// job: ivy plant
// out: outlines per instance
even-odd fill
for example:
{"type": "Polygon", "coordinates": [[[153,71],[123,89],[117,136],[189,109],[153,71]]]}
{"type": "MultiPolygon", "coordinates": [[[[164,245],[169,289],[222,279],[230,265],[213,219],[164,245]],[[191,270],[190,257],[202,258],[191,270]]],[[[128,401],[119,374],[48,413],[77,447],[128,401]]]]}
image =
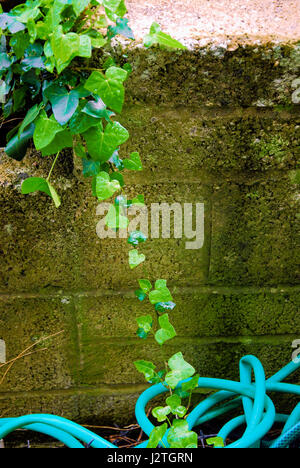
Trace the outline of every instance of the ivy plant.
{"type": "MultiPolygon", "coordinates": [[[[134,40],[134,35],[125,16],[127,11],[124,0],[28,0],[7,13],[0,12],[0,101],[2,105],[1,125],[13,117],[18,123],[7,135],[6,154],[19,162],[25,157],[28,148],[32,145],[45,157],[52,158],[51,170],[46,178],[30,177],[24,180],[21,188],[23,195],[38,191],[46,193],[58,208],[61,203],[58,192],[50,181],[55,164],[67,148],[73,149],[75,156],[81,158],[84,177],[90,178],[92,193],[100,202],[113,197],[113,203],[106,217],[107,226],[116,230],[129,226],[124,209],[134,204],[144,205],[144,196],[138,195],[130,201],[122,194],[125,186],[123,170],[142,171],[142,163],[139,151],[133,151],[125,160],[119,157],[119,147],[129,139],[129,132],[117,121],[117,115],[122,112],[125,95],[124,83],[132,71],[129,63],[118,66],[112,56],[103,59],[100,70],[88,66],[94,50],[106,47],[114,36],[122,35],[130,40],[134,40]]],[[[197,434],[189,429],[186,419],[191,403],[192,392],[198,385],[198,376],[180,351],[164,361],[161,369],[151,362],[140,360],[134,363],[136,368],[150,384],[162,383],[169,392],[164,406],[156,406],[151,413],[158,423],[150,435],[148,447],[154,448],[167,442],[171,448],[197,448],[197,434]]],[[[135,295],[142,303],[147,297],[154,309],[154,314],[137,317],[137,336],[144,340],[151,336],[160,347],[177,335],[171,321],[172,311],[176,305],[165,280],[159,278],[154,285],[147,279],[140,279],[135,295]]],[[[170,49],[184,49],[183,45],[162,31],[158,23],[153,23],[144,41],[145,48],[156,45],[170,49]]],[[[147,239],[145,233],[134,231],[129,234],[129,265],[131,269],[137,268],[146,258],[139,248],[147,239]]]]}

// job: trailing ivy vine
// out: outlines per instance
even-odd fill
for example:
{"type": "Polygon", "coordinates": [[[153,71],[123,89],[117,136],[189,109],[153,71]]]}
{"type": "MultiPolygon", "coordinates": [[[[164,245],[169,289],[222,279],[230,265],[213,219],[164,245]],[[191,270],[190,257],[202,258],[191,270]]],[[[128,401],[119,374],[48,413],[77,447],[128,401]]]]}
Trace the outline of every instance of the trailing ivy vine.
{"type": "MultiPolygon", "coordinates": [[[[54,160],[47,178],[31,177],[24,180],[21,189],[23,194],[41,191],[51,197],[56,207],[60,206],[60,197],[51,181],[52,170],[65,148],[73,148],[74,154],[82,160],[83,176],[91,178],[92,193],[100,201],[115,197],[106,219],[107,226],[112,229],[128,228],[128,221],[123,209],[133,205],[144,205],[144,196],[138,195],[132,200],[127,200],[124,194],[125,181],[122,170],[142,171],[140,154],[136,150],[123,160],[119,157],[119,147],[129,139],[129,133],[116,119],[116,115],[122,112],[125,94],[124,83],[132,71],[129,63],[119,67],[112,57],[104,59],[100,69],[89,68],[89,62],[94,50],[103,48],[118,34],[134,41],[134,35],[125,16],[127,11],[124,0],[29,0],[9,12],[0,14],[0,99],[2,103],[2,123],[15,115],[22,116],[18,125],[7,134],[6,154],[19,161],[23,159],[29,146],[33,144],[43,157],[50,157],[54,160]]],[[[197,434],[189,429],[186,419],[191,403],[192,392],[197,386],[199,377],[192,366],[186,362],[180,351],[165,361],[159,369],[151,362],[140,360],[135,362],[136,369],[144,375],[147,382],[153,384],[161,382],[168,390],[165,406],[159,406],[153,409],[152,414],[159,424],[151,433],[148,447],[154,447],[167,441],[170,447],[178,448],[197,447],[197,434]]],[[[158,279],[153,286],[149,280],[140,278],[136,296],[141,302],[147,298],[154,307],[153,315],[141,315],[137,320],[137,334],[142,340],[152,336],[159,346],[175,337],[177,333],[169,320],[175,305],[165,279],[158,279]]],[[[145,47],[157,45],[171,49],[184,48],[182,44],[163,32],[157,23],[153,23],[149,33],[144,40],[145,47]]],[[[146,235],[140,231],[130,232],[128,242],[132,247],[129,251],[129,266],[133,269],[145,261],[145,256],[139,249],[146,240],[146,235]]]]}

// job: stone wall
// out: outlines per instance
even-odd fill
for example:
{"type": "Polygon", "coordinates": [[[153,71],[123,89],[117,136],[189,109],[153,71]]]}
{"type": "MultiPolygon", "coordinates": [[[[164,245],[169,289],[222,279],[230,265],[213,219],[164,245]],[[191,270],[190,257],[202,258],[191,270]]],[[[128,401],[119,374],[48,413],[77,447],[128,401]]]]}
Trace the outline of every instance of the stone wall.
{"type": "MultiPolygon", "coordinates": [[[[232,50],[213,45],[172,54],[156,50],[116,48],[116,56],[127,54],[134,70],[127,85],[127,102],[121,121],[131,133],[131,139],[122,149],[123,154],[139,149],[145,166],[143,173],[127,173],[128,195],[144,194],[147,205],[153,202],[205,202],[205,243],[200,250],[185,250],[185,239],[149,239],[143,248],[148,261],[131,272],[127,263],[128,247],[125,239],[99,239],[96,234],[97,202],[91,195],[90,184],[79,176],[71,154],[66,153],[55,169],[53,180],[62,198],[62,205],[57,211],[44,194],[20,195],[20,182],[29,175],[46,175],[52,162],[31,151],[22,163],[12,162],[2,153],[0,162],[0,255],[0,339],[5,341],[8,360],[38,339],[64,329],[63,334],[51,340],[46,349],[18,361],[7,376],[0,390],[0,415],[19,415],[31,412],[51,412],[82,422],[125,422],[133,419],[134,404],[140,391],[145,388],[143,377],[136,372],[132,362],[136,359],[145,358],[159,363],[162,356],[154,341],[141,341],[135,334],[135,318],[146,310],[134,297],[137,278],[167,279],[177,306],[172,314],[178,337],[165,346],[167,355],[180,350],[201,375],[238,379],[238,360],[248,352],[260,358],[269,376],[291,359],[293,339],[300,339],[299,224],[299,159],[300,117],[299,106],[292,104],[293,80],[300,76],[300,49],[295,45],[240,45],[232,50]]],[[[290,411],[295,403],[289,399],[284,403],[290,411]]]]}

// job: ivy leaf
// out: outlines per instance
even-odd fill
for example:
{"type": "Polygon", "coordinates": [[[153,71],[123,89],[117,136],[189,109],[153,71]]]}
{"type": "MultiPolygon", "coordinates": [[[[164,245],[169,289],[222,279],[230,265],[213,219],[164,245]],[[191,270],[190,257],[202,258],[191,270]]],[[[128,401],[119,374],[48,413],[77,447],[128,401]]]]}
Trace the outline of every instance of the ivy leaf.
{"type": "Polygon", "coordinates": [[[84,177],[91,177],[98,174],[99,173],[101,169],[101,165],[100,162],[96,161],[90,160],[84,158],[82,159],[83,167],[83,173],[84,177]]]}
{"type": "Polygon", "coordinates": [[[131,269],[133,269],[137,267],[139,265],[144,262],[146,258],[144,254],[139,254],[138,250],[134,249],[129,251],[129,265],[131,269]]]}
{"type": "Polygon", "coordinates": [[[124,159],[123,162],[125,168],[131,170],[137,171],[141,171],[143,169],[140,157],[138,152],[132,152],[129,159],[124,159]]]}
{"type": "Polygon", "coordinates": [[[166,310],[173,310],[176,306],[176,304],[174,302],[170,301],[168,302],[160,302],[155,304],[155,310],[159,312],[164,312],[166,310]]]}
{"type": "Polygon", "coordinates": [[[86,105],[82,110],[82,112],[87,114],[98,119],[100,118],[104,118],[108,121],[111,119],[109,118],[115,115],[115,114],[107,109],[105,104],[104,103],[101,98],[96,99],[98,100],[93,101],[89,101],[86,105]]]}
{"type": "Polygon", "coordinates": [[[59,207],[61,203],[58,194],[48,181],[45,179],[37,177],[32,177],[24,180],[22,184],[21,191],[22,194],[27,194],[39,191],[43,192],[50,196],[53,200],[56,207],[57,208],[59,207]]]}
{"type": "Polygon", "coordinates": [[[176,336],[176,333],[174,328],[170,322],[169,321],[168,314],[164,314],[164,315],[159,317],[159,325],[162,327],[155,334],[155,339],[158,343],[158,344],[162,345],[167,341],[171,339],[176,336]]]}
{"type": "Polygon", "coordinates": [[[174,394],[173,395],[167,398],[166,401],[167,405],[169,406],[172,413],[173,414],[180,417],[181,418],[183,418],[187,412],[187,408],[182,405],[181,404],[181,399],[178,395],[174,394]]]}
{"type": "Polygon", "coordinates": [[[89,6],[90,2],[90,0],[72,0],[72,6],[74,11],[76,15],[77,16],[78,16],[89,6]]]}
{"type": "Polygon", "coordinates": [[[43,111],[39,116],[36,122],[33,137],[34,143],[37,150],[39,150],[49,145],[54,138],[58,132],[60,132],[64,130],[60,124],[53,118],[48,118],[46,112],[43,111]]]}
{"type": "Polygon", "coordinates": [[[16,34],[13,35],[10,40],[10,45],[12,48],[17,59],[20,60],[24,55],[25,50],[26,50],[29,45],[29,36],[25,31],[21,31],[16,34]]]}
{"type": "Polygon", "coordinates": [[[222,437],[215,437],[207,439],[206,438],[206,443],[209,445],[213,445],[215,449],[216,448],[224,448],[225,446],[225,445],[224,441],[222,437]]]}
{"type": "Polygon", "coordinates": [[[107,106],[119,113],[122,111],[124,100],[125,93],[123,83],[127,77],[127,72],[121,68],[113,66],[107,69],[105,75],[100,72],[96,71],[92,72],[85,84],[85,88],[94,94],[101,97],[101,98],[107,106]]]}
{"type": "Polygon", "coordinates": [[[19,138],[28,125],[35,121],[39,114],[43,106],[43,103],[42,103],[38,105],[37,104],[33,106],[33,107],[29,109],[23,121],[20,126],[18,133],[19,138]]]}
{"type": "Polygon", "coordinates": [[[8,29],[11,34],[14,34],[25,29],[25,25],[18,21],[16,17],[11,15],[8,13],[4,13],[0,15],[0,29],[4,29],[2,30],[8,29]]]}
{"type": "Polygon", "coordinates": [[[130,39],[134,40],[135,38],[132,30],[128,25],[129,20],[125,18],[117,18],[116,21],[116,26],[109,26],[107,29],[107,35],[109,39],[113,38],[117,35],[122,35],[127,38],[130,39]]]}
{"type": "Polygon", "coordinates": [[[55,154],[66,148],[72,148],[73,146],[73,139],[71,133],[66,129],[57,133],[52,141],[45,147],[41,149],[42,156],[47,156],[55,154]]]}
{"type": "Polygon", "coordinates": [[[99,126],[99,119],[91,116],[86,113],[82,113],[79,107],[75,113],[73,115],[70,120],[69,125],[70,130],[73,135],[80,134],[84,133],[92,127],[99,126]]]}
{"type": "Polygon", "coordinates": [[[0,53],[0,73],[4,72],[6,69],[10,68],[10,67],[14,62],[14,58],[9,56],[7,53],[0,53]]]}
{"type": "Polygon", "coordinates": [[[166,286],[166,281],[164,280],[157,280],[155,284],[155,289],[149,293],[149,299],[151,304],[164,303],[171,301],[172,301],[172,296],[169,290],[166,286]]]}
{"type": "Polygon", "coordinates": [[[141,279],[139,280],[138,281],[139,285],[142,291],[147,294],[152,288],[152,285],[150,281],[146,279],[141,279]]]}
{"type": "Polygon", "coordinates": [[[127,217],[121,214],[120,208],[113,205],[111,205],[108,212],[106,216],[106,225],[111,229],[116,229],[114,230],[122,229],[126,229],[129,223],[129,221],[127,217]]]}
{"type": "Polygon", "coordinates": [[[91,57],[91,52],[92,50],[90,37],[86,35],[79,35],[72,32],[65,34],[63,32],[61,25],[55,29],[51,36],[50,41],[51,47],[55,60],[57,70],[59,74],[63,71],[76,56],[87,58],[91,57]]]}
{"type": "Polygon", "coordinates": [[[121,187],[123,187],[125,184],[124,178],[122,174],[118,172],[114,172],[110,174],[110,176],[111,180],[115,180],[119,181],[121,187]]]}
{"type": "Polygon", "coordinates": [[[167,440],[171,448],[186,448],[191,445],[197,446],[198,438],[197,434],[194,432],[189,430],[189,427],[187,421],[182,419],[175,419],[168,433],[167,440]]]}
{"type": "Polygon", "coordinates": [[[92,47],[97,48],[101,48],[107,43],[107,39],[105,39],[101,33],[97,30],[93,29],[89,31],[82,33],[89,36],[91,40],[92,47]]]}
{"type": "Polygon", "coordinates": [[[29,143],[33,136],[35,128],[35,124],[30,124],[19,136],[18,134],[11,138],[8,143],[5,149],[6,154],[12,158],[18,161],[22,160],[26,154],[29,143]]]}
{"type": "Polygon", "coordinates": [[[122,171],[124,168],[123,162],[121,158],[119,157],[118,150],[116,150],[113,154],[109,161],[114,164],[119,171],[122,171]]]}
{"type": "Polygon", "coordinates": [[[67,89],[56,84],[51,84],[53,85],[48,86],[44,92],[44,94],[49,100],[51,102],[52,108],[55,118],[60,125],[65,125],[71,118],[75,112],[79,104],[79,100],[77,92],[75,91],[68,92],[67,89]]]}
{"type": "Polygon", "coordinates": [[[146,381],[150,382],[152,378],[154,378],[155,375],[157,373],[155,372],[156,366],[151,362],[143,360],[138,360],[140,361],[135,361],[134,364],[137,370],[143,374],[146,380],[146,381]]]}
{"type": "Polygon", "coordinates": [[[168,415],[171,413],[171,408],[168,406],[164,407],[160,406],[155,408],[152,410],[152,415],[156,418],[158,422],[162,422],[166,420],[168,415]]]}
{"type": "Polygon", "coordinates": [[[189,393],[194,390],[194,389],[198,387],[199,374],[196,374],[196,375],[189,380],[189,381],[182,383],[181,387],[184,392],[189,392],[189,393]]]}
{"type": "Polygon", "coordinates": [[[110,180],[110,177],[108,173],[103,171],[93,177],[93,191],[95,196],[101,201],[105,200],[109,198],[117,191],[121,189],[119,182],[115,180],[110,180]]]}
{"type": "Polygon", "coordinates": [[[151,432],[149,437],[149,441],[147,445],[147,448],[157,448],[158,444],[160,443],[166,432],[168,428],[168,424],[166,423],[163,424],[163,425],[155,427],[151,432]]]}
{"type": "Polygon", "coordinates": [[[141,302],[148,296],[141,290],[143,289],[139,289],[135,291],[135,295],[141,302]]]}
{"type": "Polygon", "coordinates": [[[185,361],[181,352],[179,352],[171,357],[168,362],[169,368],[170,366],[171,371],[167,373],[165,379],[167,384],[173,389],[177,386],[180,381],[188,378],[193,376],[196,370],[189,364],[185,361]]]}
{"type": "Polygon", "coordinates": [[[148,48],[155,44],[159,44],[160,45],[168,48],[183,49],[187,49],[185,46],[178,41],[174,39],[169,35],[161,31],[161,28],[159,24],[154,22],[151,27],[150,30],[149,34],[144,38],[144,46],[148,48]]]}
{"type": "Polygon", "coordinates": [[[164,376],[166,373],[166,371],[164,370],[157,372],[155,376],[151,379],[150,383],[153,384],[161,383],[163,380],[164,376]]]}
{"type": "Polygon", "coordinates": [[[99,160],[103,162],[107,161],[111,158],[117,147],[125,142],[129,137],[129,133],[119,122],[108,123],[103,132],[103,128],[101,124],[96,127],[93,127],[86,131],[83,135],[87,144],[88,151],[91,157],[95,160],[99,160]]]}
{"type": "Polygon", "coordinates": [[[139,231],[132,231],[131,233],[130,231],[129,237],[127,241],[130,244],[136,246],[140,243],[142,243],[146,241],[148,237],[141,232],[139,231]]]}
{"type": "Polygon", "coordinates": [[[147,316],[142,316],[137,318],[136,320],[139,328],[138,329],[137,333],[139,337],[144,339],[147,338],[147,337],[149,333],[152,329],[153,320],[151,315],[145,315],[147,316]]]}

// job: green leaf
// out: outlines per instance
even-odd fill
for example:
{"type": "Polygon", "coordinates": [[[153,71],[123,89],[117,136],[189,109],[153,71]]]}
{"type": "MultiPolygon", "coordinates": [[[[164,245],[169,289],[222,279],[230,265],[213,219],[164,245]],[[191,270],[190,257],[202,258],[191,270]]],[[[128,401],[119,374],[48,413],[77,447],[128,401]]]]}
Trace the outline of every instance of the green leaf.
{"type": "Polygon", "coordinates": [[[152,410],[152,415],[156,418],[158,422],[162,422],[166,420],[168,415],[171,413],[171,410],[169,406],[164,407],[160,406],[155,408],[152,410]]]}
{"type": "Polygon", "coordinates": [[[138,250],[134,249],[129,251],[129,265],[132,270],[145,261],[145,257],[146,258],[144,254],[139,254],[138,250]]]}
{"type": "Polygon", "coordinates": [[[43,111],[39,116],[36,122],[33,137],[34,143],[37,150],[39,150],[49,145],[52,141],[58,132],[60,132],[64,130],[60,124],[53,118],[48,118],[46,113],[43,111]]]}
{"type": "Polygon", "coordinates": [[[42,156],[47,156],[55,154],[66,148],[72,148],[73,146],[73,139],[71,134],[68,130],[64,130],[62,131],[57,133],[54,138],[50,143],[50,144],[45,147],[41,149],[42,156]]]}
{"type": "Polygon", "coordinates": [[[98,100],[93,101],[89,101],[86,105],[82,110],[82,112],[87,114],[98,119],[103,118],[104,118],[108,121],[111,119],[109,118],[115,115],[115,114],[107,109],[105,104],[104,103],[101,98],[96,99],[98,100]]]}
{"type": "Polygon", "coordinates": [[[170,366],[171,371],[167,373],[165,379],[167,384],[173,389],[178,385],[180,381],[188,378],[193,376],[196,370],[189,364],[185,361],[181,352],[179,352],[171,357],[168,362],[169,368],[170,366]]]}
{"type": "Polygon", "coordinates": [[[130,244],[135,246],[146,241],[148,237],[141,232],[139,231],[132,231],[131,233],[130,231],[129,237],[127,241],[130,244]]]}
{"type": "Polygon", "coordinates": [[[105,76],[100,72],[96,71],[92,72],[85,84],[85,88],[90,91],[94,94],[100,96],[104,103],[109,107],[119,113],[122,111],[124,100],[125,93],[123,83],[127,77],[127,71],[117,67],[110,67],[106,72],[105,76]]]}
{"type": "Polygon", "coordinates": [[[142,291],[147,294],[152,288],[152,285],[150,281],[146,279],[141,279],[139,280],[138,281],[139,285],[142,291]]]}
{"type": "Polygon", "coordinates": [[[114,172],[110,174],[111,181],[112,180],[117,180],[120,184],[120,185],[122,188],[125,184],[124,178],[122,174],[118,172],[114,172]]]}
{"type": "Polygon", "coordinates": [[[95,161],[91,160],[88,160],[84,158],[82,159],[83,167],[83,173],[84,177],[91,177],[98,174],[100,171],[101,170],[101,166],[100,162],[95,161]]]}
{"type": "Polygon", "coordinates": [[[130,39],[134,40],[135,38],[132,30],[128,25],[129,20],[125,18],[117,18],[116,21],[116,26],[109,26],[107,30],[107,33],[109,40],[117,35],[121,35],[129,39],[130,39]]]}
{"type": "Polygon", "coordinates": [[[189,427],[187,421],[182,419],[177,419],[173,421],[172,426],[169,431],[167,436],[167,440],[171,448],[186,448],[190,445],[197,446],[198,437],[195,432],[189,430],[189,427]]]}
{"type": "Polygon", "coordinates": [[[79,104],[79,100],[77,92],[75,91],[68,92],[67,89],[56,84],[51,84],[53,85],[48,86],[44,92],[44,94],[49,100],[51,102],[52,108],[55,118],[60,125],[65,125],[71,118],[75,112],[79,104]]]}
{"type": "Polygon", "coordinates": [[[177,407],[181,405],[181,399],[178,395],[174,395],[174,394],[172,395],[166,399],[166,404],[170,406],[170,409],[176,409],[177,407]]]}
{"type": "Polygon", "coordinates": [[[101,201],[105,200],[109,198],[117,191],[121,189],[120,185],[118,181],[114,180],[111,181],[110,178],[109,174],[105,172],[100,172],[100,173],[93,177],[93,187],[95,195],[101,201]]]}
{"type": "Polygon", "coordinates": [[[166,423],[165,423],[163,425],[155,427],[151,432],[150,436],[149,437],[149,441],[147,445],[147,448],[157,448],[158,444],[160,443],[166,432],[168,428],[168,424],[166,423]]]}
{"type": "Polygon", "coordinates": [[[166,302],[160,302],[155,304],[155,310],[159,312],[165,312],[167,310],[173,310],[176,306],[176,304],[174,302],[170,301],[166,302]]]}
{"type": "Polygon", "coordinates": [[[166,286],[166,280],[157,280],[155,284],[155,289],[149,293],[149,299],[151,304],[161,303],[165,303],[171,301],[172,301],[172,296],[169,290],[166,286]]]}
{"type": "Polygon", "coordinates": [[[178,41],[174,39],[169,35],[161,31],[161,26],[157,23],[153,23],[150,29],[150,31],[148,35],[144,38],[144,44],[146,48],[150,47],[155,44],[159,44],[160,45],[168,48],[183,49],[187,49],[185,46],[178,41]]]}
{"type": "Polygon", "coordinates": [[[79,16],[81,12],[82,12],[89,6],[90,2],[90,0],[72,0],[72,4],[74,11],[77,17],[78,16],[79,16]]]}
{"type": "Polygon", "coordinates": [[[222,437],[215,437],[207,439],[206,438],[206,443],[209,445],[213,445],[215,449],[216,448],[221,448],[225,447],[225,445],[224,441],[222,437]]]}
{"type": "Polygon", "coordinates": [[[129,159],[124,159],[123,162],[125,168],[131,170],[137,171],[141,171],[143,169],[140,157],[138,152],[132,152],[129,159]]]}
{"type": "Polygon", "coordinates": [[[43,103],[38,104],[40,105],[35,105],[31,108],[28,111],[20,127],[18,132],[18,136],[20,137],[22,133],[27,127],[29,125],[36,120],[43,106],[43,103]]]}
{"type": "Polygon", "coordinates": [[[114,12],[116,12],[121,2],[121,0],[102,0],[102,1],[98,3],[102,3],[104,7],[114,12]]]}
{"type": "Polygon", "coordinates": [[[113,205],[111,205],[108,212],[106,216],[106,225],[111,229],[116,229],[114,230],[122,229],[126,229],[129,223],[129,221],[127,217],[123,215],[122,214],[120,208],[113,205]]]}
{"type": "Polygon", "coordinates": [[[29,143],[33,136],[35,128],[35,124],[31,124],[19,135],[17,134],[10,139],[5,149],[6,154],[12,158],[18,161],[22,160],[26,154],[29,143]]]}
{"type": "Polygon", "coordinates": [[[99,160],[103,162],[108,161],[112,156],[115,151],[119,145],[123,144],[129,137],[129,133],[121,124],[117,122],[107,124],[103,132],[102,124],[96,127],[91,128],[83,134],[84,137],[87,144],[88,151],[91,157],[95,160],[99,160]]]}
{"type": "Polygon", "coordinates": [[[189,380],[189,381],[182,383],[182,385],[181,387],[184,392],[190,392],[194,390],[194,389],[198,387],[199,374],[196,374],[196,375],[189,380]]]}
{"type": "Polygon", "coordinates": [[[139,317],[136,320],[139,328],[137,332],[139,337],[143,338],[147,338],[147,337],[149,333],[152,329],[153,320],[151,315],[148,315],[139,317]]]}
{"type": "Polygon", "coordinates": [[[89,36],[91,40],[91,43],[92,47],[97,48],[101,48],[107,43],[107,39],[105,39],[101,33],[95,29],[93,29],[86,32],[84,30],[83,34],[89,36]]]}
{"type": "Polygon", "coordinates": [[[30,43],[34,43],[37,37],[37,30],[35,22],[33,18],[29,18],[29,19],[27,22],[27,28],[30,38],[30,43]]]}
{"type": "Polygon", "coordinates": [[[99,126],[99,119],[91,116],[85,113],[83,113],[79,109],[75,112],[70,120],[69,125],[70,130],[73,135],[80,134],[84,133],[92,127],[99,126]]]}
{"type": "Polygon", "coordinates": [[[139,289],[135,291],[135,296],[141,301],[142,301],[148,296],[140,289],[139,289]]]}
{"type": "Polygon", "coordinates": [[[10,67],[14,62],[14,58],[9,56],[7,53],[0,53],[0,72],[4,72],[6,69],[10,68],[10,67]]]}
{"type": "Polygon", "coordinates": [[[25,105],[26,92],[26,88],[24,85],[23,87],[16,89],[13,92],[13,103],[14,101],[13,107],[13,111],[16,112],[21,110],[25,105]]]}
{"type": "Polygon", "coordinates": [[[32,178],[25,179],[22,184],[21,190],[22,194],[27,194],[39,191],[43,192],[50,196],[53,200],[56,207],[57,209],[61,204],[59,196],[51,184],[45,179],[37,177],[30,177],[32,178]]]}
{"type": "Polygon", "coordinates": [[[148,381],[149,382],[155,376],[156,372],[155,373],[156,366],[151,362],[143,360],[138,360],[140,361],[135,361],[134,364],[137,370],[143,374],[147,382],[148,381]]]}
{"type": "Polygon", "coordinates": [[[167,405],[170,407],[172,414],[173,414],[181,418],[182,418],[186,415],[187,411],[187,408],[182,405],[181,404],[181,399],[177,394],[173,394],[173,395],[167,398],[166,401],[167,405]]]}
{"type": "Polygon", "coordinates": [[[91,57],[91,50],[92,50],[90,37],[83,35],[79,35],[75,33],[71,32],[66,34],[63,34],[61,25],[54,30],[51,36],[50,40],[51,48],[53,52],[58,73],[62,72],[76,56],[87,58],[91,57]]]}
{"type": "Polygon", "coordinates": [[[10,40],[10,45],[12,48],[17,59],[20,60],[24,55],[25,50],[26,50],[29,45],[30,41],[29,40],[29,35],[24,31],[17,32],[19,33],[13,35],[10,40]]]}
{"type": "Polygon", "coordinates": [[[158,343],[158,344],[162,345],[167,341],[171,339],[176,336],[176,333],[174,328],[169,321],[168,314],[165,314],[159,317],[159,324],[161,327],[155,334],[155,339],[158,343]]]}

